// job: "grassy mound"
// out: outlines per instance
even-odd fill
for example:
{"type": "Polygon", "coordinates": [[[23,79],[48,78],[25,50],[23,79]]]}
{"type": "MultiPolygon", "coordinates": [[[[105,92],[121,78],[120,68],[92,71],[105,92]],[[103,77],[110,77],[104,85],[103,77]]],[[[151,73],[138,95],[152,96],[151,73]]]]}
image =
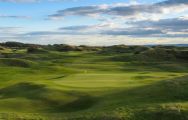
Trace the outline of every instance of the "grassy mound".
{"type": "Polygon", "coordinates": [[[187,120],[188,110],[188,75],[187,48],[156,46],[125,46],[123,45],[107,47],[99,47],[79,46],[84,50],[74,50],[78,48],[76,47],[65,49],[60,52],[60,51],[51,46],[36,46],[28,51],[29,45],[21,48],[15,47],[6,48],[2,53],[5,59],[0,59],[0,119],[28,119],[54,120],[58,119],[73,120],[187,120]],[[10,118],[5,118],[5,117],[10,115],[10,118]],[[39,51],[44,50],[48,52],[39,51]],[[94,50],[95,48],[99,50],[94,50]]]}
{"type": "MultiPolygon", "coordinates": [[[[52,112],[50,113],[57,112],[66,112],[77,111],[87,109],[93,106],[95,102],[95,98],[92,97],[84,93],[73,92],[69,92],[53,89],[48,88],[44,85],[41,85],[32,83],[28,83],[24,82],[26,83],[20,83],[10,86],[0,89],[0,94],[1,98],[0,99],[0,105],[1,103],[1,102],[5,102],[4,107],[9,108],[9,109],[14,111],[16,109],[15,106],[16,105],[6,105],[6,102],[3,100],[20,99],[15,103],[14,101],[14,104],[21,104],[25,106],[30,106],[31,108],[27,109],[29,110],[24,112],[30,112],[34,110],[37,111],[37,110],[40,112],[52,112]],[[19,101],[23,101],[24,100],[29,100],[29,102],[21,103],[19,101]],[[33,105],[32,107],[29,105],[33,105]]],[[[22,112],[22,109],[18,109],[17,112],[22,112]]],[[[11,104],[11,101],[8,102],[11,104]]],[[[25,107],[24,110],[27,110],[25,107]]]]}
{"type": "Polygon", "coordinates": [[[5,48],[1,46],[0,45],[0,50],[4,50],[5,48]]]}
{"type": "MultiPolygon", "coordinates": [[[[115,55],[110,59],[117,61],[132,61],[130,62],[137,61],[173,61],[177,59],[181,59],[180,58],[179,56],[177,58],[177,55],[180,55],[180,54],[173,50],[168,50],[164,48],[149,48],[151,49],[147,49],[135,51],[131,52],[133,53],[127,54],[121,54],[115,55]]],[[[186,55],[182,55],[180,56],[184,56],[186,55]]]]}
{"type": "Polygon", "coordinates": [[[35,63],[31,61],[22,59],[10,58],[2,58],[4,59],[0,59],[0,64],[2,65],[11,66],[18,67],[22,67],[27,68],[33,66],[35,63]]]}
{"type": "Polygon", "coordinates": [[[122,104],[122,106],[124,106],[123,104],[130,103],[131,100],[131,105],[138,104],[143,104],[160,103],[172,101],[171,102],[183,101],[187,101],[188,99],[188,90],[187,92],[188,86],[188,76],[182,76],[184,77],[179,77],[172,80],[166,80],[158,82],[154,84],[140,87],[122,91],[114,94],[112,95],[104,96],[106,97],[110,97],[112,96],[118,98],[119,98],[119,105],[121,100],[122,104]]]}

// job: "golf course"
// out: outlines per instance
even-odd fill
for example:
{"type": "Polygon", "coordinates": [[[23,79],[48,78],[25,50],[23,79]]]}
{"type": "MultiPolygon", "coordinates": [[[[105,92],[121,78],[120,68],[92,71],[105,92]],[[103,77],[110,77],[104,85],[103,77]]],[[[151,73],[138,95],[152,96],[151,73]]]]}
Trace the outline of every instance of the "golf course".
{"type": "Polygon", "coordinates": [[[0,44],[0,120],[86,120],[188,120],[188,47],[168,46],[135,46],[117,45],[105,47],[91,46],[50,45],[37,45],[9,42],[0,44]]]}

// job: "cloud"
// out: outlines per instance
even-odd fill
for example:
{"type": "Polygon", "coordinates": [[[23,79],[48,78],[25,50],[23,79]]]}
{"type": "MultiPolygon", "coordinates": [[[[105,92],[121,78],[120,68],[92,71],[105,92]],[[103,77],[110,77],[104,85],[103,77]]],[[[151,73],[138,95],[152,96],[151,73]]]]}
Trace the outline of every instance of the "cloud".
{"type": "Polygon", "coordinates": [[[134,21],[123,24],[117,24],[109,21],[105,23],[105,22],[100,24],[88,25],[72,26],[62,27],[55,31],[47,31],[31,32],[26,34],[26,35],[35,36],[39,36],[58,35],[107,35],[118,36],[139,37],[147,38],[148,37],[157,37],[155,38],[162,37],[180,37],[184,38],[188,37],[188,19],[184,17],[179,17],[181,18],[173,18],[163,19],[156,21],[149,20],[139,21],[134,21]]]}
{"type": "Polygon", "coordinates": [[[11,37],[4,37],[0,36],[0,42],[9,41],[14,41],[27,43],[44,44],[61,44],[80,45],[90,45],[94,46],[96,45],[101,46],[105,46],[123,44],[130,45],[134,45],[159,44],[186,44],[188,43],[188,39],[187,38],[183,39],[179,38],[152,38],[154,39],[148,38],[132,38],[125,36],[118,36],[100,35],[93,35],[92,37],[89,35],[76,35],[72,36],[68,35],[50,35],[46,36],[33,36],[29,37],[25,36],[11,37]]]}
{"type": "Polygon", "coordinates": [[[134,24],[138,27],[148,27],[157,28],[165,30],[180,31],[188,30],[188,19],[180,18],[173,18],[169,19],[163,19],[156,21],[151,21],[149,20],[136,22],[131,23],[134,25],[134,24]]]}
{"type": "Polygon", "coordinates": [[[75,30],[87,30],[92,28],[96,26],[83,25],[81,26],[71,26],[59,28],[61,30],[72,30],[70,31],[75,30]]]}
{"type": "Polygon", "coordinates": [[[49,18],[52,19],[57,19],[67,16],[75,15],[84,16],[95,16],[99,14],[103,14],[106,10],[107,9],[100,6],[85,6],[83,7],[79,7],[69,8],[62,10],[57,11],[57,13],[52,15],[49,15],[49,18]]]}
{"type": "Polygon", "coordinates": [[[0,15],[0,18],[11,18],[24,19],[28,19],[32,17],[28,16],[23,16],[11,15],[0,15]]]}
{"type": "MultiPolygon", "coordinates": [[[[172,19],[167,19],[156,21],[147,21],[147,23],[151,24],[145,26],[145,21],[141,21],[144,23],[137,23],[133,22],[134,26],[130,27],[121,26],[112,24],[100,24],[92,25],[72,26],[62,27],[54,31],[41,31],[25,32],[21,32],[23,28],[9,27],[0,27],[0,39],[6,41],[16,41],[28,43],[49,44],[62,43],[67,44],[80,45],[84,44],[85,45],[106,45],[125,44],[132,45],[132,44],[136,45],[151,44],[172,44],[170,43],[177,44],[183,44],[188,43],[188,33],[181,32],[181,30],[175,31],[177,30],[172,29],[171,32],[164,30],[163,27],[170,26],[168,29],[170,28],[175,28],[175,24],[172,23],[176,23],[185,20],[183,21],[187,20],[183,18],[174,18],[172,19]],[[137,24],[142,24],[142,27],[137,26],[137,24]],[[161,28],[157,26],[160,24],[161,28]]],[[[181,26],[183,25],[177,24],[177,26],[181,26]]]]}
{"type": "Polygon", "coordinates": [[[112,22],[111,22],[107,21],[109,22],[99,23],[101,24],[87,25],[73,26],[64,27],[60,28],[59,29],[63,31],[66,30],[73,31],[77,30],[82,31],[87,31],[91,30],[89,31],[100,30],[110,29],[114,29],[120,26],[118,26],[118,25],[112,22]]]}
{"type": "Polygon", "coordinates": [[[177,18],[173,18],[161,19],[156,21],[150,20],[139,21],[133,22],[135,21],[126,23],[124,24],[128,24],[132,27],[124,27],[123,29],[121,28],[112,29],[108,31],[104,31],[104,33],[111,35],[125,35],[135,37],[171,37],[181,37],[185,38],[188,37],[188,19],[185,17],[181,17],[177,18]]]}
{"type": "Polygon", "coordinates": [[[113,29],[117,29],[121,28],[117,25],[113,23],[103,23],[99,24],[89,25],[71,26],[63,27],[56,29],[58,30],[52,31],[37,31],[25,33],[24,35],[31,36],[40,36],[55,35],[93,35],[102,34],[102,31],[105,31],[113,29]]]}
{"type": "Polygon", "coordinates": [[[146,14],[170,14],[173,9],[173,11],[174,13],[182,11],[188,10],[188,1],[186,0],[169,0],[165,1],[153,4],[132,4],[134,5],[124,4],[106,5],[87,6],[77,7],[69,8],[57,11],[55,14],[49,15],[50,20],[51,19],[55,19],[60,18],[67,16],[99,16],[104,15],[117,16],[131,18],[135,18],[138,16],[146,16],[146,14]]]}
{"type": "Polygon", "coordinates": [[[166,1],[155,4],[157,5],[161,6],[159,5],[166,6],[176,6],[178,4],[188,4],[188,1],[186,0],[166,0],[166,1]]]}
{"type": "Polygon", "coordinates": [[[152,28],[160,30],[164,32],[166,34],[161,34],[161,36],[170,37],[188,37],[188,19],[184,17],[179,17],[181,18],[173,18],[163,19],[156,21],[147,20],[143,21],[133,22],[129,24],[131,24],[136,28],[141,28],[145,29],[152,28]]]}
{"type": "Polygon", "coordinates": [[[12,37],[17,36],[21,33],[21,29],[23,28],[20,27],[0,27],[0,36],[3,37],[12,37]]]}
{"type": "Polygon", "coordinates": [[[103,34],[112,35],[117,35],[115,36],[119,35],[123,35],[135,37],[149,37],[150,35],[150,37],[159,35],[164,34],[166,33],[164,33],[160,30],[156,29],[133,29],[125,30],[127,29],[121,30],[122,29],[118,30],[114,30],[104,31],[103,34]]]}
{"type": "MultiPolygon", "coordinates": [[[[9,41],[17,41],[30,42],[42,44],[62,43],[73,44],[101,45],[124,44],[138,44],[177,43],[188,43],[188,16],[183,16],[188,14],[188,0],[168,0],[152,4],[140,4],[136,3],[132,4],[126,4],[122,3],[110,5],[100,5],[86,6],[74,7],[61,10],[58,11],[54,14],[48,16],[49,19],[59,19],[63,18],[67,16],[84,16],[91,17],[98,20],[97,22],[84,21],[84,25],[70,25],[71,22],[68,22],[69,26],[60,26],[56,30],[42,31],[37,31],[29,29],[29,31],[20,30],[20,28],[12,27],[0,27],[0,38],[9,41]]],[[[0,0],[6,2],[36,2],[47,1],[49,0],[0,0]]],[[[0,18],[11,18],[28,19],[28,16],[0,15],[0,18]]],[[[83,19],[79,17],[78,19],[83,19]]]]}

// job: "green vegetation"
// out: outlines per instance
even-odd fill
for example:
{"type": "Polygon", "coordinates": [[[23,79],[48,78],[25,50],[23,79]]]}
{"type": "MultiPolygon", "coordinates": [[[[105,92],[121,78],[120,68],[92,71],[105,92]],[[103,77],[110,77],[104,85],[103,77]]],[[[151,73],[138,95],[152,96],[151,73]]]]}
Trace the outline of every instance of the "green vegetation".
{"type": "Polygon", "coordinates": [[[0,44],[0,119],[11,120],[13,119],[28,120],[111,120],[188,120],[188,49],[187,47],[163,46],[131,46],[119,45],[107,47],[74,46],[64,45],[35,45],[11,42],[0,44]]]}

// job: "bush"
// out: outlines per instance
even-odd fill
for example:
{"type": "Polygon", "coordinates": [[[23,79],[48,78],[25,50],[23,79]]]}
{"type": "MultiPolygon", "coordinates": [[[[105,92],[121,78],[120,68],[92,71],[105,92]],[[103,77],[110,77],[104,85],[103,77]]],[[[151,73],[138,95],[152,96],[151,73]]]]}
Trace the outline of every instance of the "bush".
{"type": "Polygon", "coordinates": [[[2,43],[3,46],[10,47],[24,47],[24,44],[19,42],[5,42],[7,43],[2,43]]]}
{"type": "Polygon", "coordinates": [[[63,51],[61,52],[66,51],[72,51],[76,50],[76,46],[74,46],[63,44],[58,44],[60,45],[56,44],[52,46],[54,47],[54,49],[58,51],[63,51]]]}
{"type": "Polygon", "coordinates": [[[32,46],[28,48],[27,49],[27,53],[40,53],[47,52],[41,48],[40,48],[36,46],[32,46]]]}
{"type": "Polygon", "coordinates": [[[175,59],[175,55],[172,53],[171,53],[165,49],[163,48],[153,48],[155,49],[150,49],[144,52],[141,57],[144,57],[145,59],[152,60],[174,60],[175,59]]]}
{"type": "Polygon", "coordinates": [[[180,59],[188,60],[188,51],[180,51],[176,52],[176,57],[180,59]]]}

